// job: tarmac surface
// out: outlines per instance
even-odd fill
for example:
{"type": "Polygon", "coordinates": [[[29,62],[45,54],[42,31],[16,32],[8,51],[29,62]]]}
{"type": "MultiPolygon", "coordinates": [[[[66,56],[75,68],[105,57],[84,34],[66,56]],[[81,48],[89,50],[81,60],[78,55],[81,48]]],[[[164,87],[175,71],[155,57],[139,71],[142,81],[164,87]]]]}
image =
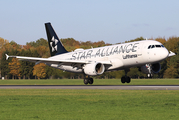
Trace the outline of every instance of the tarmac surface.
{"type": "Polygon", "coordinates": [[[0,85],[0,89],[111,89],[128,90],[179,90],[179,85],[0,85]]]}

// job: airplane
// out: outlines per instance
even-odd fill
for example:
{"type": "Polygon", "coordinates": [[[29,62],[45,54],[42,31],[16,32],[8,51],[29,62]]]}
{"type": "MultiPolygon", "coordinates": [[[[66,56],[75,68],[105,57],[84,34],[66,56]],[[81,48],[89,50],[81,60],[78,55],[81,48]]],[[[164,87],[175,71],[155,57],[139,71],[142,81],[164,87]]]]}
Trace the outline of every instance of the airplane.
{"type": "Polygon", "coordinates": [[[161,70],[161,66],[159,62],[160,62],[169,57],[174,55],[176,54],[170,51],[169,53],[168,51],[160,42],[153,40],[145,40],[120,44],[113,45],[101,47],[96,48],[86,49],[79,48],[71,52],[68,52],[63,45],[54,30],[50,22],[45,24],[46,31],[51,57],[47,58],[28,57],[22,56],[10,56],[6,54],[6,60],[10,57],[17,58],[17,59],[31,62],[35,62],[35,64],[44,63],[49,66],[65,71],[77,73],[83,73],[84,75],[84,84],[93,84],[93,78],[89,76],[94,76],[103,74],[105,72],[109,71],[124,70],[126,75],[122,77],[121,80],[122,83],[129,83],[131,82],[131,78],[127,75],[128,72],[131,67],[140,67],[140,70],[144,73],[148,74],[148,76],[152,76],[152,74],[157,73],[161,70]]]}

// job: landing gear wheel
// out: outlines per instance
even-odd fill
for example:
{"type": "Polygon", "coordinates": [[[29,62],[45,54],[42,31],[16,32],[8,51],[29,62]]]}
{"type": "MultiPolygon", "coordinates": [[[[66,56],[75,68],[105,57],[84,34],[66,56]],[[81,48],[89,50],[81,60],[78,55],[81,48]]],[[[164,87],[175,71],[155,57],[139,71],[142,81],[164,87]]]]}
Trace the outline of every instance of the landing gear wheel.
{"type": "Polygon", "coordinates": [[[130,83],[131,79],[130,77],[126,77],[126,82],[129,83],[130,83]]]}
{"type": "Polygon", "coordinates": [[[93,78],[89,78],[89,84],[93,84],[93,78]]]}
{"type": "Polygon", "coordinates": [[[131,82],[131,78],[127,76],[124,76],[121,78],[121,82],[123,83],[127,82],[125,83],[130,83],[131,82]]]}
{"type": "Polygon", "coordinates": [[[93,84],[94,80],[93,82],[93,77],[92,79],[89,75],[85,75],[84,73],[84,83],[86,86],[89,82],[89,84],[93,84]]]}
{"type": "Polygon", "coordinates": [[[84,83],[86,86],[89,82],[88,78],[84,78],[84,83]]]}
{"type": "Polygon", "coordinates": [[[125,79],[124,75],[121,79],[121,82],[124,83],[125,83],[125,79]]]}

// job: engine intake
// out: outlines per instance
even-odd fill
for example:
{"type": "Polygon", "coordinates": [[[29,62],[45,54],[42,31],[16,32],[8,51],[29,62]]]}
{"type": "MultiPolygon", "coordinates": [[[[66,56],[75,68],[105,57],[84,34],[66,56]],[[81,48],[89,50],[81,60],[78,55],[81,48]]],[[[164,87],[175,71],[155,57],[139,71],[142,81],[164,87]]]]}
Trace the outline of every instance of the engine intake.
{"type": "Polygon", "coordinates": [[[160,63],[155,63],[153,64],[147,64],[141,67],[141,71],[146,74],[158,73],[161,69],[161,67],[160,63]]]}
{"type": "Polygon", "coordinates": [[[87,75],[95,76],[96,75],[100,75],[104,72],[105,68],[103,64],[98,62],[99,63],[94,63],[86,64],[84,68],[84,73],[87,75]]]}

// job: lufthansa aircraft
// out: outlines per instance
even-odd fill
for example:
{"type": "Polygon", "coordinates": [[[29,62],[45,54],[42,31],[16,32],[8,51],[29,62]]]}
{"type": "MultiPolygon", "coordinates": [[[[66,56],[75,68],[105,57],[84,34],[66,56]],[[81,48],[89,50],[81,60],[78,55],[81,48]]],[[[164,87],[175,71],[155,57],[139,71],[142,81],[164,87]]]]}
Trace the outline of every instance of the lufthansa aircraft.
{"type": "Polygon", "coordinates": [[[77,73],[83,73],[84,75],[84,84],[93,84],[93,80],[90,76],[100,75],[104,73],[104,72],[118,70],[125,70],[125,76],[122,77],[121,80],[122,83],[130,83],[131,79],[127,75],[127,73],[131,67],[140,67],[141,71],[144,73],[148,74],[150,77],[153,73],[157,73],[160,71],[161,67],[159,62],[167,58],[168,57],[175,55],[175,53],[171,52],[169,53],[167,49],[159,42],[154,40],[146,40],[115,45],[100,47],[96,48],[86,49],[85,50],[81,48],[77,49],[72,52],[68,52],[62,44],[50,23],[45,23],[46,32],[47,34],[49,47],[50,49],[51,57],[47,58],[26,57],[20,56],[10,56],[6,54],[6,60],[10,57],[14,57],[18,59],[37,63],[35,64],[44,63],[52,67],[60,69],[64,71],[74,72],[77,73]]]}

